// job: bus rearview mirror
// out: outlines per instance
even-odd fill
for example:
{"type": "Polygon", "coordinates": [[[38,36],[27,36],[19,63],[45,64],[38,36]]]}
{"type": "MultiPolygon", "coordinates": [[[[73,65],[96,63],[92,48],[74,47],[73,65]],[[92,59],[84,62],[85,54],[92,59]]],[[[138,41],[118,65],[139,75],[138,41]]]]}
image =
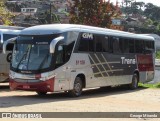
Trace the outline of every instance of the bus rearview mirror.
{"type": "Polygon", "coordinates": [[[50,44],[50,53],[54,53],[55,52],[55,48],[58,42],[64,39],[64,38],[65,37],[62,36],[58,37],[52,40],[50,44]]]}

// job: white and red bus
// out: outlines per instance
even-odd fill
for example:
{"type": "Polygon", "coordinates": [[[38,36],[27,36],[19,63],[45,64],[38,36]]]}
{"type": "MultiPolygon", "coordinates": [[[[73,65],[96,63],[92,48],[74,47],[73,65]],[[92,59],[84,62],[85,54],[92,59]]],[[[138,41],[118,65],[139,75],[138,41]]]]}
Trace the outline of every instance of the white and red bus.
{"type": "Polygon", "coordinates": [[[43,25],[27,28],[21,31],[20,35],[15,39],[8,40],[5,44],[3,48],[5,53],[6,45],[11,42],[14,42],[14,46],[11,65],[10,70],[10,90],[18,90],[35,91],[39,94],[45,94],[49,92],[67,91],[73,96],[80,96],[83,88],[103,87],[108,86],[123,85],[127,85],[132,89],[136,89],[138,86],[138,82],[142,82],[144,83],[150,81],[154,78],[154,56],[155,52],[154,43],[154,38],[146,36],[125,32],[120,31],[101,28],[82,25],[62,24],[54,24],[50,25],[43,25]]]}

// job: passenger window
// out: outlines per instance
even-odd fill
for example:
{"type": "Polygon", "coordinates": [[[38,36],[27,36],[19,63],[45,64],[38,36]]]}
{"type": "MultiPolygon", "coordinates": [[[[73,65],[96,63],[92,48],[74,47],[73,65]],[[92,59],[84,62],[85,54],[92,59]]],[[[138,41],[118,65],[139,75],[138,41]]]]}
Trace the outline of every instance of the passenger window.
{"type": "Polygon", "coordinates": [[[95,38],[95,51],[98,52],[108,52],[109,44],[108,37],[104,35],[96,35],[95,38]]]}
{"type": "Polygon", "coordinates": [[[123,53],[129,53],[129,42],[127,38],[124,38],[123,45],[123,53]]]}
{"type": "Polygon", "coordinates": [[[120,37],[122,38],[119,38],[119,46],[120,52],[118,53],[123,53],[123,50],[124,38],[120,37]]]}
{"type": "Polygon", "coordinates": [[[146,49],[150,50],[153,50],[154,48],[154,43],[151,41],[145,41],[145,49],[148,50],[146,49]]]}
{"type": "Polygon", "coordinates": [[[75,42],[74,42],[70,43],[70,44],[65,46],[65,62],[67,62],[70,58],[74,45],[75,42]]]}
{"type": "Polygon", "coordinates": [[[102,43],[102,51],[105,52],[109,52],[109,37],[107,36],[103,36],[102,43]]]}
{"type": "Polygon", "coordinates": [[[129,39],[129,53],[135,53],[135,52],[134,39],[129,39]]]}
{"type": "Polygon", "coordinates": [[[91,52],[95,51],[94,50],[94,38],[93,34],[87,33],[83,33],[82,32],[80,41],[78,51],[91,52]]]}
{"type": "Polygon", "coordinates": [[[112,37],[113,47],[113,53],[121,53],[120,47],[119,44],[120,46],[119,39],[118,37],[112,37]]]}
{"type": "Polygon", "coordinates": [[[135,45],[136,53],[143,53],[144,49],[144,45],[143,40],[135,40],[135,45]]]}
{"type": "Polygon", "coordinates": [[[95,43],[96,51],[97,52],[102,52],[102,46],[103,36],[101,35],[96,35],[95,43]]]}

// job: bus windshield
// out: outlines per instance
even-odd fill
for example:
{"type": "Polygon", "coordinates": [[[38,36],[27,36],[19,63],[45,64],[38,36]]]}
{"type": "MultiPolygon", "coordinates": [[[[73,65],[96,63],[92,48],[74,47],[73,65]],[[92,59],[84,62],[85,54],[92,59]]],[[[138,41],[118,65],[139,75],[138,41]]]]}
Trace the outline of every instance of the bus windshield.
{"type": "Polygon", "coordinates": [[[16,69],[21,70],[27,70],[34,71],[39,70],[46,69],[50,67],[52,58],[52,54],[50,53],[49,44],[50,46],[50,41],[54,39],[55,37],[52,36],[52,37],[47,38],[47,40],[46,40],[46,36],[37,37],[33,37],[29,36],[31,37],[18,37],[17,41],[15,43],[14,50],[13,48],[12,62],[11,66],[16,69]]]}
{"type": "Polygon", "coordinates": [[[12,62],[13,60],[12,66],[15,68],[22,70],[35,70],[44,69],[49,67],[51,63],[51,57],[52,57],[50,53],[49,52],[49,45],[42,45],[26,44],[16,44],[14,50],[13,54],[13,58],[12,62]]]}

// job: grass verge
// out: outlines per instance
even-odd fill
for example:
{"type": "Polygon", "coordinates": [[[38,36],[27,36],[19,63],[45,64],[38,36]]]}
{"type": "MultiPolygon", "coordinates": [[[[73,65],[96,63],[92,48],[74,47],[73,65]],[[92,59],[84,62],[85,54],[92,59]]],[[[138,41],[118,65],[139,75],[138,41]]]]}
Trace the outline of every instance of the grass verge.
{"type": "Polygon", "coordinates": [[[147,84],[139,83],[138,85],[139,87],[152,88],[159,88],[160,90],[160,83],[154,84],[147,84]]]}

